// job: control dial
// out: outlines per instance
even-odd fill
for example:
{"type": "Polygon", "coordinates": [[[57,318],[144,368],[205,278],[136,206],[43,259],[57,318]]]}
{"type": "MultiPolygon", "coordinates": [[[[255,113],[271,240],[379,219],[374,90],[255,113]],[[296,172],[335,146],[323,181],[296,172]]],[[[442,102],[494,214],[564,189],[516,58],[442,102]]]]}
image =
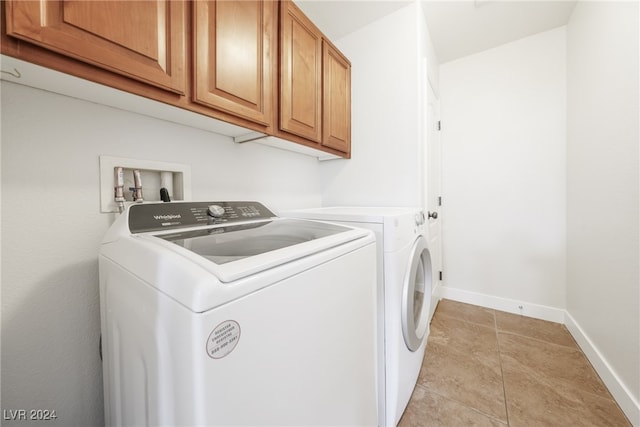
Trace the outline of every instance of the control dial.
{"type": "Polygon", "coordinates": [[[207,213],[214,218],[221,218],[225,215],[225,210],[222,206],[218,205],[209,205],[207,209],[207,213]]]}

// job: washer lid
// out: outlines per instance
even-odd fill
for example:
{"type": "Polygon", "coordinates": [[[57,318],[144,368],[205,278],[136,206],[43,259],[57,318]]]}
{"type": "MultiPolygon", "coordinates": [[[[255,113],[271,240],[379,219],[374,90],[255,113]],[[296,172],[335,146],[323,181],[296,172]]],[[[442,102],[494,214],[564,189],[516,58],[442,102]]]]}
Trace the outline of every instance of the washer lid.
{"type": "Polygon", "coordinates": [[[347,243],[367,236],[369,231],[338,225],[314,221],[277,218],[271,220],[251,222],[226,226],[218,226],[161,233],[140,233],[136,237],[153,243],[160,250],[169,250],[185,257],[204,268],[215,276],[220,282],[229,283],[347,243]]]}
{"type": "Polygon", "coordinates": [[[347,231],[349,228],[327,223],[285,219],[274,219],[269,221],[247,223],[229,226],[203,229],[156,235],[156,237],[172,242],[201,256],[215,263],[220,265],[296,245],[347,231]]]}
{"type": "Polygon", "coordinates": [[[100,250],[101,259],[110,260],[103,265],[116,265],[195,312],[203,312],[305,271],[310,270],[362,247],[376,243],[370,230],[313,221],[260,216],[261,206],[254,202],[238,202],[218,203],[226,212],[221,218],[209,216],[206,212],[212,204],[184,202],[177,204],[170,203],[161,206],[140,206],[133,210],[133,214],[143,214],[144,218],[131,218],[132,208],[118,218],[106,235],[100,250]]]}

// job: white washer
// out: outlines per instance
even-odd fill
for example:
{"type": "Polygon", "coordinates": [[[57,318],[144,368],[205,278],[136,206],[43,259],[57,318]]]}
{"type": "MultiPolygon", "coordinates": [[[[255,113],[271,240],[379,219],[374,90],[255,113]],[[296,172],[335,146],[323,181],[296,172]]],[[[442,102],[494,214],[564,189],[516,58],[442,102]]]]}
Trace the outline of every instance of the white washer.
{"type": "Polygon", "coordinates": [[[396,426],[405,409],[416,384],[424,355],[428,335],[433,276],[430,256],[425,235],[425,216],[422,210],[415,208],[328,207],[287,212],[287,216],[332,222],[371,230],[376,234],[378,267],[378,303],[379,391],[379,420],[381,426],[396,426]]]}
{"type": "Polygon", "coordinates": [[[174,203],[133,204],[116,220],[101,245],[99,258],[105,412],[107,425],[258,426],[377,426],[377,378],[375,237],[369,230],[295,219],[279,218],[257,202],[174,203]]]}

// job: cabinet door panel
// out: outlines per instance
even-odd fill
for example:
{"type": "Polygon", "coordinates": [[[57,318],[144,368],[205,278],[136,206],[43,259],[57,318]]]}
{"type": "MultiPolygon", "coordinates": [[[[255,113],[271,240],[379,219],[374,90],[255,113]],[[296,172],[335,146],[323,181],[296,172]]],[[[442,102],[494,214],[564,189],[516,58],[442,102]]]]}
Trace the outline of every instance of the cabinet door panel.
{"type": "Polygon", "coordinates": [[[198,1],[194,2],[195,89],[194,101],[223,110],[263,125],[270,125],[272,121],[272,104],[274,88],[276,6],[273,1],[198,1]]]}
{"type": "Polygon", "coordinates": [[[351,67],[349,61],[325,41],[323,51],[324,77],[323,106],[323,145],[344,152],[350,152],[351,106],[351,98],[350,94],[351,82],[351,67]]]}
{"type": "Polygon", "coordinates": [[[63,54],[171,91],[183,94],[185,90],[185,31],[185,2],[160,0],[148,1],[54,1],[40,0],[36,1],[7,1],[7,34],[63,54]]]}
{"type": "Polygon", "coordinates": [[[322,85],[322,36],[318,29],[311,23],[292,2],[283,2],[283,8],[281,12],[281,65],[280,106],[280,129],[317,142],[321,143],[322,85]]]}
{"type": "MultiPolygon", "coordinates": [[[[115,44],[139,54],[158,60],[160,51],[157,41],[159,37],[159,30],[166,30],[163,28],[158,28],[156,24],[157,18],[167,12],[159,10],[158,3],[154,2],[140,3],[136,2],[126,3],[118,1],[106,2],[80,1],[64,1],[62,19],[64,23],[74,26],[88,33],[111,41],[115,44]],[[92,19],[100,15],[103,19],[92,19]]],[[[163,39],[167,34],[162,34],[163,39]]]]}

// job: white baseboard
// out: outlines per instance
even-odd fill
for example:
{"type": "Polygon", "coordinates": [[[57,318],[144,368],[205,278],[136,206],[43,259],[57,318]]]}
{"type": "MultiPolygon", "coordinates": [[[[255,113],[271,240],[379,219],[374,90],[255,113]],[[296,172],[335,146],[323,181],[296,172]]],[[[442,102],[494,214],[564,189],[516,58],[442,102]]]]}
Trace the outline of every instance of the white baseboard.
{"type": "Polygon", "coordinates": [[[439,290],[441,298],[445,298],[461,302],[467,303],[520,315],[560,323],[564,323],[565,319],[565,310],[553,307],[535,304],[523,301],[493,296],[445,286],[441,286],[439,290]]]}
{"type": "Polygon", "coordinates": [[[439,297],[521,315],[564,324],[567,328],[607,387],[614,398],[633,426],[640,427],[640,404],[620,379],[607,361],[571,315],[564,309],[541,305],[505,298],[493,296],[445,286],[438,287],[439,297]]]}
{"type": "Polygon", "coordinates": [[[565,325],[605,384],[616,401],[630,421],[633,426],[640,427],[640,403],[633,396],[594,344],[571,315],[565,311],[565,325]]]}

